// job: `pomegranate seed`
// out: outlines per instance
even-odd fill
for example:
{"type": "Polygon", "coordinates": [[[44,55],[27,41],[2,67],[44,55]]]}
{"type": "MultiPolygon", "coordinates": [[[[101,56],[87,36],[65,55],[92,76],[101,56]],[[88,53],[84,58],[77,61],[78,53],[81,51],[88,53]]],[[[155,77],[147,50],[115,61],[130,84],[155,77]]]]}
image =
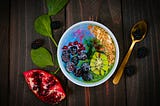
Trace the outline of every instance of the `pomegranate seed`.
{"type": "Polygon", "coordinates": [[[81,48],[84,46],[80,43],[78,43],[78,47],[81,48]]]}
{"type": "Polygon", "coordinates": [[[71,42],[67,45],[69,46],[73,46],[73,43],[71,42]]]}
{"type": "Polygon", "coordinates": [[[67,46],[63,46],[62,50],[63,49],[68,49],[68,47],[67,46]]]}
{"type": "Polygon", "coordinates": [[[77,45],[78,43],[78,41],[76,41],[75,40],[74,45],[77,45]]]}

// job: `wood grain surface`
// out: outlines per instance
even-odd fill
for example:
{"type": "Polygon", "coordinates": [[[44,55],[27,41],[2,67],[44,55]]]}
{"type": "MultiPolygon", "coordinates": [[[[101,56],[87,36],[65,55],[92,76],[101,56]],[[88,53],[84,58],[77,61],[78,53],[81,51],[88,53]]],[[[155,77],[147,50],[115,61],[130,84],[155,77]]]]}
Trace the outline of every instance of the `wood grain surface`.
{"type": "MultiPolygon", "coordinates": [[[[60,29],[54,30],[54,34],[53,36],[58,43],[60,39],[65,30],[75,23],[82,21],[89,20],[89,17],[92,16],[99,22],[107,26],[114,34],[118,42],[120,50],[120,58],[119,63],[121,63],[123,58],[129,47],[131,43],[130,32],[131,27],[139,20],[143,19],[147,21],[148,26],[148,30],[146,38],[141,42],[136,44],[127,65],[128,66],[132,65],[136,67],[136,72],[133,76],[129,77],[124,74],[118,85],[113,85],[112,81],[114,76],[104,83],[96,87],[87,88],[79,86],[74,84],[70,81],[69,82],[60,70],[57,75],[56,75],[60,81],[67,95],[66,99],[61,102],[56,106],[158,106],[160,102],[158,98],[160,98],[160,38],[159,34],[160,32],[160,11],[159,13],[160,1],[158,0],[141,0],[143,1],[135,0],[69,0],[69,1],[65,8],[61,11],[55,16],[51,16],[53,21],[60,21],[62,25],[60,29]],[[147,48],[149,52],[145,58],[139,59],[136,57],[137,49],[143,46],[147,48]]],[[[40,101],[29,89],[25,81],[22,73],[28,70],[38,68],[32,63],[30,55],[31,47],[31,42],[37,38],[41,38],[45,39],[45,44],[44,46],[50,50],[52,54],[56,54],[56,48],[50,39],[42,36],[34,31],[34,20],[39,16],[48,12],[46,7],[45,0],[6,0],[4,4],[0,3],[0,11],[1,15],[0,20],[0,65],[1,69],[0,78],[0,106],[47,106],[49,105],[40,101]]],[[[55,68],[54,67],[50,67],[46,69],[54,72],[55,68]]],[[[52,57],[55,59],[55,56],[52,57]]]]}
{"type": "Polygon", "coordinates": [[[0,74],[0,88],[1,86],[0,91],[0,106],[8,106],[9,92],[9,37],[10,39],[9,34],[9,27],[10,29],[9,22],[10,11],[9,8],[10,10],[9,4],[9,0],[5,0],[7,1],[1,5],[0,6],[0,13],[4,15],[1,15],[0,18],[0,50],[1,48],[0,53],[0,65],[1,69],[0,74]]]}

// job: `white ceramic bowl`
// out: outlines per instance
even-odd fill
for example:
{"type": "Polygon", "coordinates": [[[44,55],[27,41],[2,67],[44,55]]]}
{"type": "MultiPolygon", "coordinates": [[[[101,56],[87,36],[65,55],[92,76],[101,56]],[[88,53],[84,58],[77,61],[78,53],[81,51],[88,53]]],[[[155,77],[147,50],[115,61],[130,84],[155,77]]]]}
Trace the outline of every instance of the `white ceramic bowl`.
{"type": "Polygon", "coordinates": [[[114,35],[109,28],[108,28],[102,24],[94,21],[83,21],[75,24],[70,27],[65,31],[60,40],[58,46],[57,54],[58,60],[59,65],[64,75],[72,82],[80,86],[87,87],[91,87],[99,85],[103,83],[109,79],[112,76],[116,69],[118,64],[119,58],[119,47],[116,39],[114,35]],[[76,79],[78,78],[74,76],[73,76],[72,72],[68,72],[66,69],[66,63],[62,61],[61,55],[62,57],[62,51],[64,50],[64,46],[68,45],[70,41],[71,42],[78,41],[78,42],[82,42],[86,35],[87,36],[94,36],[94,34],[90,32],[90,30],[88,28],[89,25],[96,26],[97,26],[103,29],[109,34],[112,39],[113,42],[115,46],[115,60],[112,67],[107,75],[101,79],[95,82],[88,82],[80,80],[81,78],[76,79]]]}

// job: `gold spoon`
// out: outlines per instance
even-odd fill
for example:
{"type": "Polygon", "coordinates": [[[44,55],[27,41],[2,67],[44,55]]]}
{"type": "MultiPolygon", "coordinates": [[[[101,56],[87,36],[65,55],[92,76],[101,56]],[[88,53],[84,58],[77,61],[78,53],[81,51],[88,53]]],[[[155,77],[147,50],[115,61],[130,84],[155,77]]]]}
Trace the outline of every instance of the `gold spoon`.
{"type": "Polygon", "coordinates": [[[130,56],[134,46],[137,42],[139,42],[143,40],[147,32],[147,24],[144,20],[140,20],[142,21],[139,21],[132,27],[131,32],[132,43],[126,55],[123,60],[121,65],[120,66],[120,67],[117,72],[113,80],[113,82],[115,85],[118,84],[119,81],[121,77],[124,70],[126,64],[130,56]]]}

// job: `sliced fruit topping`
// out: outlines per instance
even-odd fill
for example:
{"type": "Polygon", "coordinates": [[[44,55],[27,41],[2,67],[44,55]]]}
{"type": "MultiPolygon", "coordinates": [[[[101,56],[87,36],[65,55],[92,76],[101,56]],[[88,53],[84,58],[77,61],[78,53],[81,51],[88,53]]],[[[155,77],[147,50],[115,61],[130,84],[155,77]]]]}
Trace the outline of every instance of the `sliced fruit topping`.
{"type": "Polygon", "coordinates": [[[102,75],[102,76],[106,73],[108,73],[108,61],[107,57],[104,53],[96,52],[95,52],[91,59],[90,63],[91,69],[92,72],[98,75],[102,75]]]}
{"type": "Polygon", "coordinates": [[[28,85],[31,91],[41,100],[46,103],[52,104],[56,104],[63,100],[66,96],[66,95],[58,79],[53,75],[46,72],[42,70],[29,70],[25,72],[23,72],[23,74],[25,78],[26,82],[28,85]]]}

